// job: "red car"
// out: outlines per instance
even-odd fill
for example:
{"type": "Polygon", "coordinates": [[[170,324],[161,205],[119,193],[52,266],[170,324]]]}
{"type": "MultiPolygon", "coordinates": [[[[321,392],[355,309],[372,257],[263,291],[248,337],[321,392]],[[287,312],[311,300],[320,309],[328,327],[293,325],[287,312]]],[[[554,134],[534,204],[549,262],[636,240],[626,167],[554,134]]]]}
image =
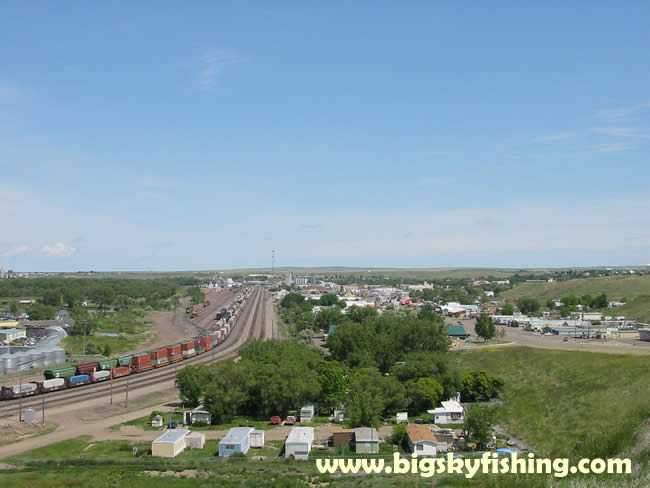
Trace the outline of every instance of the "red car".
{"type": "Polygon", "coordinates": [[[296,417],[294,416],[289,416],[286,418],[285,425],[292,425],[296,423],[296,417]]]}
{"type": "Polygon", "coordinates": [[[270,423],[274,425],[280,425],[282,422],[282,420],[280,416],[274,416],[270,418],[270,423]]]}

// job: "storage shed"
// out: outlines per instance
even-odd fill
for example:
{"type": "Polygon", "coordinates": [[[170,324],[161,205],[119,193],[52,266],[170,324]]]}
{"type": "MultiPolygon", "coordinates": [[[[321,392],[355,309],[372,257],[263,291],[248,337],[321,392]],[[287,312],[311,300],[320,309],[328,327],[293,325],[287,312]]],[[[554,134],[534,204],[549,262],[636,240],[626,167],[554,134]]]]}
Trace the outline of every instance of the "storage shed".
{"type": "Polygon", "coordinates": [[[237,427],[231,429],[226,436],[219,443],[219,456],[227,457],[236,453],[241,453],[245,454],[250,448],[250,435],[255,429],[252,427],[237,427]]]}
{"type": "Polygon", "coordinates": [[[368,427],[354,428],[354,438],[355,452],[360,453],[379,453],[379,440],[377,430],[374,428],[368,427]]]}
{"type": "Polygon", "coordinates": [[[205,434],[201,432],[192,432],[185,437],[187,446],[191,449],[203,449],[205,442],[205,434]]]}
{"type": "Polygon", "coordinates": [[[332,445],[335,447],[342,447],[340,446],[349,447],[352,441],[354,434],[354,429],[340,429],[342,430],[333,431],[332,436],[332,445]]]}
{"type": "Polygon", "coordinates": [[[250,435],[250,448],[263,448],[265,443],[265,434],[264,430],[254,430],[250,435]]]}
{"type": "Polygon", "coordinates": [[[158,415],[157,415],[153,417],[151,421],[151,426],[154,427],[162,427],[163,423],[163,419],[162,416],[158,415]]]}
{"type": "Polygon", "coordinates": [[[168,430],[155,440],[152,443],[152,456],[157,457],[166,457],[171,458],[176,456],[186,449],[186,444],[185,438],[189,434],[190,430],[178,429],[168,430]]]}
{"type": "Polygon", "coordinates": [[[310,427],[294,427],[291,431],[285,443],[285,458],[292,458],[299,460],[307,460],[312,447],[312,445],[314,438],[314,428],[310,427]]]}

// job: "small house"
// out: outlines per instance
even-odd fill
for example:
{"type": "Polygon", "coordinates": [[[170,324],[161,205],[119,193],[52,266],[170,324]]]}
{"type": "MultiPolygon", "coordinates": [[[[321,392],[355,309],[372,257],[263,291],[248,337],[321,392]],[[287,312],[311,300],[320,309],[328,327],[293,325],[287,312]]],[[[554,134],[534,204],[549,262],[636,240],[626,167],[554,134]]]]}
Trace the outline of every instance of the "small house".
{"type": "Polygon", "coordinates": [[[305,405],[307,406],[303,406],[300,410],[300,422],[303,423],[307,423],[311,422],[314,416],[314,406],[312,405],[305,405]]]}
{"type": "Polygon", "coordinates": [[[314,428],[310,427],[294,427],[291,431],[285,443],[285,458],[290,458],[292,457],[297,460],[307,460],[314,440],[314,428]]]}
{"type": "Polygon", "coordinates": [[[396,423],[401,424],[408,424],[408,412],[398,412],[396,415],[396,423]]]}
{"type": "Polygon", "coordinates": [[[209,411],[202,405],[200,405],[191,411],[183,412],[183,422],[185,425],[196,424],[204,424],[208,425],[211,424],[211,415],[209,411]]]}
{"type": "Polygon", "coordinates": [[[428,410],[427,413],[434,415],[436,425],[437,424],[449,424],[464,423],[464,410],[460,402],[460,393],[457,393],[455,397],[441,403],[442,406],[432,410],[428,410]]]}
{"type": "Polygon", "coordinates": [[[428,457],[435,456],[438,451],[438,440],[428,426],[421,424],[412,424],[407,426],[407,430],[408,444],[411,452],[415,453],[417,457],[428,457]]]}
{"type": "Polygon", "coordinates": [[[333,447],[348,447],[351,445],[354,435],[354,429],[342,429],[340,430],[333,431],[332,436],[332,443],[333,447]]]}
{"type": "Polygon", "coordinates": [[[151,426],[154,427],[162,427],[163,423],[163,419],[162,416],[158,415],[156,415],[152,418],[151,422],[151,426]]]}
{"type": "Polygon", "coordinates": [[[265,430],[254,430],[250,435],[250,448],[263,448],[265,443],[265,430]]]}
{"type": "Polygon", "coordinates": [[[379,453],[379,440],[377,430],[376,428],[368,427],[354,428],[354,444],[356,453],[363,453],[374,454],[379,453]]]}
{"type": "Polygon", "coordinates": [[[240,453],[244,454],[250,449],[250,435],[255,429],[252,427],[237,427],[231,429],[225,437],[219,443],[219,456],[226,457],[236,453],[240,453]]]}
{"type": "Polygon", "coordinates": [[[189,430],[179,429],[172,430],[168,430],[155,440],[152,443],[152,456],[157,457],[162,457],[173,458],[185,450],[186,446],[185,438],[190,432],[189,430]]]}
{"type": "Polygon", "coordinates": [[[192,432],[185,437],[187,447],[191,449],[203,449],[205,444],[205,434],[201,432],[192,432]]]}

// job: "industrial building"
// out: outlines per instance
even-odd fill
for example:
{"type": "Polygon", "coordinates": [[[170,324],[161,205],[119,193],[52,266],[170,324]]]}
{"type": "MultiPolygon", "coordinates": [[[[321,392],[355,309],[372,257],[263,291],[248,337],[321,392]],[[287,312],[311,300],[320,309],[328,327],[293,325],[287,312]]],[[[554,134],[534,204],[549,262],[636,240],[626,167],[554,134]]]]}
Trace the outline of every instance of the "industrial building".
{"type": "Polygon", "coordinates": [[[26,330],[18,328],[8,328],[4,329],[0,329],[0,341],[4,341],[8,343],[15,341],[22,338],[26,338],[26,330]]]}

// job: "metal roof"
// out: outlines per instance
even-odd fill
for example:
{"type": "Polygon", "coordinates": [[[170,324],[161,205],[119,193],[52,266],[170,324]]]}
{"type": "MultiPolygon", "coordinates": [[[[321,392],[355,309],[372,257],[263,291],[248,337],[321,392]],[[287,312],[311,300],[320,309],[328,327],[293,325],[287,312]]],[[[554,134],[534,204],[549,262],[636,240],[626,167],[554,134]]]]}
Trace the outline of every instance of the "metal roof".
{"type": "Polygon", "coordinates": [[[375,428],[367,427],[363,427],[354,429],[356,442],[379,442],[377,431],[375,428]]]}
{"type": "Polygon", "coordinates": [[[255,429],[251,427],[237,427],[231,429],[228,433],[220,442],[220,444],[241,444],[246,441],[249,436],[255,429]]]}
{"type": "Polygon", "coordinates": [[[191,432],[189,430],[181,429],[171,429],[162,434],[160,437],[153,441],[153,443],[174,443],[191,432]]]}
{"type": "Polygon", "coordinates": [[[310,427],[294,427],[291,431],[286,441],[288,443],[295,443],[312,442],[314,438],[314,428],[310,427]]]}

